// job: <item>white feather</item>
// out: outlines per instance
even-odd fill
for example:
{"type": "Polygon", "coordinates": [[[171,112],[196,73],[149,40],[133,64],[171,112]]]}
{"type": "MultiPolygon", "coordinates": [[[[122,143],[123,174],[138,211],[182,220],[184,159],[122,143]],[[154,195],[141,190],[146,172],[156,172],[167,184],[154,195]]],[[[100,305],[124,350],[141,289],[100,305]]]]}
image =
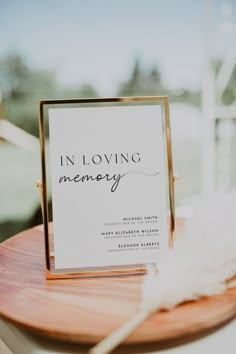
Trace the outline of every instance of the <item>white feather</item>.
{"type": "Polygon", "coordinates": [[[198,206],[193,216],[189,221],[181,238],[175,241],[174,248],[170,250],[167,256],[163,262],[157,265],[158,273],[149,270],[143,285],[141,308],[151,312],[161,309],[170,309],[183,302],[189,300],[195,300],[204,296],[211,296],[222,292],[226,289],[225,281],[236,275],[236,191],[229,195],[221,196],[217,196],[210,202],[201,202],[198,206]]]}
{"type": "Polygon", "coordinates": [[[236,192],[226,196],[217,196],[210,202],[201,202],[198,206],[193,216],[186,226],[184,233],[181,237],[175,241],[173,249],[169,250],[166,258],[160,263],[154,266],[149,266],[147,275],[145,276],[141,296],[140,311],[129,321],[110,335],[89,351],[89,354],[108,354],[146,318],[152,313],[161,309],[171,309],[185,301],[192,300],[196,300],[202,297],[215,295],[224,292],[227,286],[236,285],[235,282],[226,285],[226,281],[236,275],[236,192]]]}

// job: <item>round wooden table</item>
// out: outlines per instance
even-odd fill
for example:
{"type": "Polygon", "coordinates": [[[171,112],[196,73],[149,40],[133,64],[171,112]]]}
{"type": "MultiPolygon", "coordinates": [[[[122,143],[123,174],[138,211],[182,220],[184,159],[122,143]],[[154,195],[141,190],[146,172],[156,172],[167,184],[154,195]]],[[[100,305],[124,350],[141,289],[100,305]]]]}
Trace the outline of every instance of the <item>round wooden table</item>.
{"type": "MultiPolygon", "coordinates": [[[[42,226],[38,226],[17,235],[0,244],[0,314],[3,318],[24,329],[41,336],[69,342],[90,344],[98,342],[132,317],[138,309],[143,276],[129,276],[123,277],[50,280],[45,280],[44,255],[44,239],[42,226]]],[[[236,288],[231,288],[221,295],[183,304],[171,311],[164,311],[154,314],[146,320],[125,340],[125,344],[157,342],[182,338],[193,335],[197,335],[202,332],[213,328],[233,318],[236,314],[236,288]]],[[[178,225],[182,224],[180,219],[178,225]]]]}

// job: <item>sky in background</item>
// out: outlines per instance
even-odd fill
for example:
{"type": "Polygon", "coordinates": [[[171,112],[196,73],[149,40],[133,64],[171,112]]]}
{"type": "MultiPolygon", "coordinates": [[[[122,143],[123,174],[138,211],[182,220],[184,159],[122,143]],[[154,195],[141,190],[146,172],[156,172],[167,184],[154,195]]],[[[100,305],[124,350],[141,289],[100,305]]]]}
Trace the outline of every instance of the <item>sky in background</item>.
{"type": "MultiPolygon", "coordinates": [[[[150,69],[155,64],[160,69],[164,82],[172,88],[186,87],[192,89],[200,88],[202,80],[206,49],[206,38],[204,12],[205,0],[85,0],[0,0],[0,57],[13,51],[22,54],[31,66],[55,70],[59,82],[63,84],[70,84],[79,85],[85,82],[90,82],[95,86],[100,94],[112,95],[119,84],[128,78],[132,69],[135,58],[139,57],[144,68],[150,69]]],[[[212,0],[212,18],[214,23],[213,30],[215,42],[214,47],[215,54],[220,55],[230,47],[232,38],[226,40],[219,32],[219,25],[221,0],[212,0]]],[[[232,0],[235,24],[236,0],[232,0]]]]}

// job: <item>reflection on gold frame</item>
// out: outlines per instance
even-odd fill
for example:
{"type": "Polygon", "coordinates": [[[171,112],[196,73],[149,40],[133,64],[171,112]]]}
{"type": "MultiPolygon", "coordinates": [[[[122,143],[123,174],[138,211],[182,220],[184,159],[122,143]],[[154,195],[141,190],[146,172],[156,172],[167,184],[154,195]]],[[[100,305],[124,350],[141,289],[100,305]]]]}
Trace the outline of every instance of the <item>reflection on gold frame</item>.
{"type": "Polygon", "coordinates": [[[45,108],[54,105],[60,106],[71,105],[90,105],[99,104],[103,105],[110,104],[126,104],[157,103],[162,104],[164,114],[165,138],[167,158],[169,203],[170,209],[169,232],[169,247],[173,247],[175,224],[175,211],[174,188],[174,182],[172,156],[169,108],[169,101],[168,96],[143,96],[139,97],[127,97],[105,98],[83,99],[46,100],[39,101],[39,119],[40,141],[41,162],[42,174],[42,182],[38,182],[37,185],[40,190],[41,205],[44,227],[45,248],[46,268],[46,279],[55,279],[79,277],[104,276],[120,275],[144,273],[146,269],[146,265],[140,265],[105,267],[81,269],[55,269],[54,263],[53,240],[53,236],[49,229],[49,219],[47,189],[46,153],[45,140],[45,108]]]}

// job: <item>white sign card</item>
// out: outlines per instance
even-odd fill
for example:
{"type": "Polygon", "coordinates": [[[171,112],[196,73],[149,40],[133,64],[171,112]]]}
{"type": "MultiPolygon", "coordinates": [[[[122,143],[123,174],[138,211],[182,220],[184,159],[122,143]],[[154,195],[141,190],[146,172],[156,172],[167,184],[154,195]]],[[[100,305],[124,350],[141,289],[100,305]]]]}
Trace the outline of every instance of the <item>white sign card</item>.
{"type": "Polygon", "coordinates": [[[135,106],[127,105],[122,106],[86,107],[61,107],[48,109],[50,155],[54,233],[54,243],[55,269],[73,269],[138,265],[157,262],[166,254],[169,239],[167,222],[166,181],[165,151],[161,105],[148,104],[135,106]]]}

